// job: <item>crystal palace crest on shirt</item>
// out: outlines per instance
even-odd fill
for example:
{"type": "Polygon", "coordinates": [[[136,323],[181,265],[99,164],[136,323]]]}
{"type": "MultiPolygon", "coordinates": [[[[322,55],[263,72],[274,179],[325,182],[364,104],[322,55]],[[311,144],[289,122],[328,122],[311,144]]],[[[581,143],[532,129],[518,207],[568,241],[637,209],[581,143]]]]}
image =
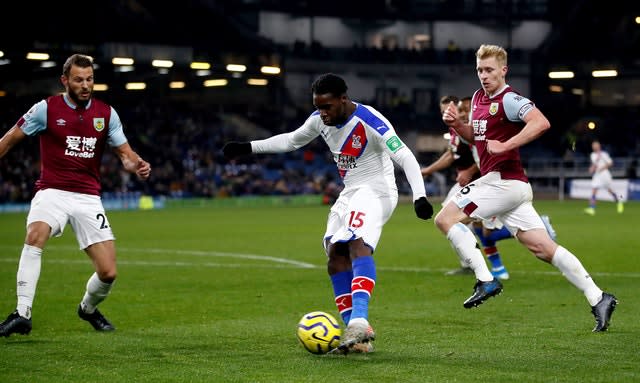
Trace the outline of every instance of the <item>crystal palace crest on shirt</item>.
{"type": "Polygon", "coordinates": [[[361,137],[356,135],[355,134],[352,138],[352,147],[355,149],[360,149],[362,148],[361,137]]]}

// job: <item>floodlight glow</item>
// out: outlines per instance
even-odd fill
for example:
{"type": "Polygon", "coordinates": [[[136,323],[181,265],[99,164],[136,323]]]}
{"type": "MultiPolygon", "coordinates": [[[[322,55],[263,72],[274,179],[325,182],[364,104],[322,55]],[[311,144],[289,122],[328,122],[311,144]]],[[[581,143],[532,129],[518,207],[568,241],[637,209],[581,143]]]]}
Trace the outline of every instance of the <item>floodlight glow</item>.
{"type": "Polygon", "coordinates": [[[262,66],[261,69],[261,73],[266,74],[279,74],[281,73],[281,69],[279,67],[273,66],[262,66]]]}
{"type": "Polygon", "coordinates": [[[173,67],[174,63],[170,60],[161,60],[157,59],[152,61],[152,65],[153,67],[164,68],[169,68],[173,67]]]}
{"type": "Polygon", "coordinates": [[[193,62],[190,64],[190,68],[196,70],[208,70],[211,68],[211,64],[206,62],[193,62]]]}
{"type": "Polygon", "coordinates": [[[124,65],[129,66],[134,64],[134,60],[133,58],[115,57],[112,60],[112,64],[117,65],[124,65]]]}
{"type": "Polygon", "coordinates": [[[173,81],[169,83],[169,87],[172,89],[180,89],[185,88],[186,85],[185,82],[181,81],[173,81]]]}
{"type": "Polygon", "coordinates": [[[548,73],[549,78],[554,79],[567,79],[574,78],[574,72],[570,71],[553,71],[548,73]]]}
{"type": "Polygon", "coordinates": [[[42,61],[49,60],[49,54],[44,53],[30,52],[28,54],[27,52],[26,58],[30,60],[40,60],[42,61]]]}
{"type": "Polygon", "coordinates": [[[146,84],[143,82],[130,82],[125,85],[125,89],[130,90],[143,90],[146,88],[146,84]]]}
{"type": "Polygon", "coordinates": [[[221,86],[225,86],[228,84],[228,80],[224,79],[209,79],[211,80],[207,80],[203,83],[205,87],[212,87],[221,86]]]}
{"type": "Polygon", "coordinates": [[[606,77],[615,77],[618,75],[617,70],[596,70],[592,71],[592,76],[597,78],[606,77]]]}
{"type": "Polygon", "coordinates": [[[243,72],[247,69],[245,65],[239,64],[229,64],[226,66],[226,70],[232,72],[243,72]]]}
{"type": "Polygon", "coordinates": [[[116,67],[114,69],[115,72],[125,73],[123,72],[130,72],[134,70],[134,66],[130,65],[124,65],[116,67]]]}
{"type": "Polygon", "coordinates": [[[264,79],[250,78],[248,79],[247,80],[247,84],[252,85],[261,86],[265,86],[268,84],[268,80],[264,79]]]}

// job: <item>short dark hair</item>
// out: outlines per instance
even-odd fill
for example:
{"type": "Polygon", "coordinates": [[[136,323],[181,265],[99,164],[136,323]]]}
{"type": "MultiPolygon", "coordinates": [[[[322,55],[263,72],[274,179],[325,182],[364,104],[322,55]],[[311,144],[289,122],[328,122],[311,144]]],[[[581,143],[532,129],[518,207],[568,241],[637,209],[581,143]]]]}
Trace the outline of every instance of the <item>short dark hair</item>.
{"type": "Polygon", "coordinates": [[[63,70],[62,74],[67,77],[69,76],[71,67],[75,65],[82,68],[93,67],[93,58],[89,56],[81,54],[73,54],[66,60],[63,66],[63,70]]]}
{"type": "Polygon", "coordinates": [[[454,95],[445,95],[440,98],[440,104],[449,104],[450,102],[454,102],[454,104],[456,104],[460,101],[458,97],[454,95]]]}
{"type": "Polygon", "coordinates": [[[348,88],[343,78],[332,73],[327,73],[318,77],[313,83],[311,89],[314,94],[325,94],[329,93],[337,97],[341,96],[346,93],[348,88]]]}

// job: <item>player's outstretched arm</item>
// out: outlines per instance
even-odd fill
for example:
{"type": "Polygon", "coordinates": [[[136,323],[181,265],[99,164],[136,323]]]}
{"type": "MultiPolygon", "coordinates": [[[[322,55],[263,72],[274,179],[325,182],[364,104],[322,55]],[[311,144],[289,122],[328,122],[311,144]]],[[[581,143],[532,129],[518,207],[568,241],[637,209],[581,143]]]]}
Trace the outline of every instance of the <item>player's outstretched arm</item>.
{"type": "Polygon", "coordinates": [[[125,143],[115,148],[116,155],[119,157],[125,169],[126,170],[131,173],[135,173],[139,179],[144,180],[148,179],[151,171],[151,167],[149,163],[145,161],[134,151],[132,149],[128,143],[125,143]]]}
{"type": "Polygon", "coordinates": [[[250,142],[236,142],[232,141],[225,144],[223,148],[223,152],[224,156],[228,159],[234,159],[242,156],[252,154],[252,147],[250,142]]]}
{"type": "Polygon", "coordinates": [[[428,166],[421,169],[421,173],[423,177],[428,176],[436,172],[447,168],[452,165],[454,161],[454,157],[452,151],[448,148],[438,159],[428,166]]]}
{"type": "Polygon", "coordinates": [[[415,213],[418,218],[426,220],[431,218],[433,214],[433,208],[427,199],[424,183],[418,162],[410,149],[406,147],[403,147],[391,155],[394,161],[404,170],[406,178],[410,185],[413,195],[415,213]]]}
{"type": "Polygon", "coordinates": [[[9,150],[19,142],[23,140],[27,135],[15,124],[10,130],[6,132],[4,136],[0,140],[0,158],[4,157],[9,150]]]}

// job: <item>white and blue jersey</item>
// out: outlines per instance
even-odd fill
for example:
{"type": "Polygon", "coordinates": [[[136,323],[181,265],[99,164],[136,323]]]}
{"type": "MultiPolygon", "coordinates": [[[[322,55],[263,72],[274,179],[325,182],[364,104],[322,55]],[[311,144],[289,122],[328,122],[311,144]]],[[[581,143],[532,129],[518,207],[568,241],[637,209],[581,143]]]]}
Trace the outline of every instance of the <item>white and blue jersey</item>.
{"type": "Polygon", "coordinates": [[[372,107],[356,103],[356,109],[344,124],[335,126],[324,125],[318,111],[312,113],[302,125],[294,131],[274,136],[270,138],[251,142],[253,153],[273,153],[293,151],[309,143],[321,135],[331,152],[345,186],[330,211],[323,240],[324,245],[328,239],[332,243],[351,241],[361,237],[366,245],[375,250],[381,234],[382,228],[391,216],[397,204],[398,198],[398,190],[395,179],[393,160],[403,169],[412,190],[414,200],[426,195],[419,164],[410,149],[400,140],[389,121],[372,107]]]}
{"type": "Polygon", "coordinates": [[[293,151],[309,143],[317,137],[322,136],[332,154],[346,190],[363,186],[367,186],[374,190],[398,195],[392,160],[402,167],[411,187],[414,200],[426,195],[419,165],[412,152],[399,138],[390,122],[379,112],[371,106],[356,103],[356,110],[343,125],[330,126],[323,124],[318,111],[312,113],[302,125],[294,131],[274,136],[270,138],[251,142],[253,153],[272,153],[293,151]]]}

